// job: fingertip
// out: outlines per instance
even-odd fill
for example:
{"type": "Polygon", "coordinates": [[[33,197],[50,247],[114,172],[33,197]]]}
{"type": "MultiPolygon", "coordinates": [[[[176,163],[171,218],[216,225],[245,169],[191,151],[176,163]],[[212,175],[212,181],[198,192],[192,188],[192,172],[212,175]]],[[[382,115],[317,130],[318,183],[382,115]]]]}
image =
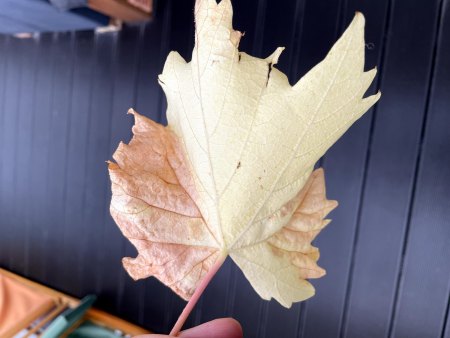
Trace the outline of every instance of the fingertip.
{"type": "Polygon", "coordinates": [[[181,332],[179,337],[186,338],[243,338],[243,333],[242,328],[239,322],[232,318],[221,318],[202,324],[198,326],[181,332]]]}
{"type": "Polygon", "coordinates": [[[243,338],[243,332],[241,324],[235,319],[233,318],[223,318],[222,320],[226,322],[230,331],[234,333],[235,334],[229,337],[243,338]]]}

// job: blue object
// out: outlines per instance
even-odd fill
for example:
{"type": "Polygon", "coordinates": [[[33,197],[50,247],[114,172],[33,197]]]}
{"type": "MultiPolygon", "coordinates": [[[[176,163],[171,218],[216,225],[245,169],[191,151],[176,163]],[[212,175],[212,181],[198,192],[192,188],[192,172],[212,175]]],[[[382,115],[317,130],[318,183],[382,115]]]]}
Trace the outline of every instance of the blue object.
{"type": "Polygon", "coordinates": [[[82,299],[80,303],[76,308],[72,308],[65,311],[59,316],[55,319],[42,335],[41,338],[57,338],[72,326],[76,322],[84,316],[84,315],[96,300],[96,296],[92,295],[88,295],[82,299]]]}
{"type": "Polygon", "coordinates": [[[68,338],[117,338],[125,336],[118,331],[114,331],[108,328],[96,325],[97,324],[87,321],[81,325],[73,332],[68,335],[68,338]]]}
{"type": "Polygon", "coordinates": [[[107,25],[109,21],[109,17],[94,11],[86,7],[75,8],[69,11],[61,10],[63,9],[74,8],[69,6],[81,6],[85,1],[78,0],[75,2],[70,1],[52,0],[58,3],[58,8],[46,0],[0,0],[0,33],[7,34],[23,33],[44,32],[65,31],[95,29],[97,27],[107,25]]]}
{"type": "Polygon", "coordinates": [[[49,0],[51,4],[59,9],[63,10],[67,10],[75,8],[85,7],[87,4],[87,0],[49,0]]]}

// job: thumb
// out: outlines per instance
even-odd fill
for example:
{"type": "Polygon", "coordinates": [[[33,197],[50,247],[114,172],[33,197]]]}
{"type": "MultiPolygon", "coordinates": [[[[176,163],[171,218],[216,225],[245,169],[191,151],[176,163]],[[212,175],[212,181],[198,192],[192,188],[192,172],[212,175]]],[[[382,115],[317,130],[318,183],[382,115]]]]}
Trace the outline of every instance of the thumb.
{"type": "MultiPolygon", "coordinates": [[[[231,318],[221,318],[223,319],[218,319],[202,324],[198,326],[181,332],[178,337],[183,338],[243,338],[243,334],[241,326],[237,321],[231,318]]],[[[163,335],[141,335],[134,338],[165,338],[170,337],[163,335]]]]}

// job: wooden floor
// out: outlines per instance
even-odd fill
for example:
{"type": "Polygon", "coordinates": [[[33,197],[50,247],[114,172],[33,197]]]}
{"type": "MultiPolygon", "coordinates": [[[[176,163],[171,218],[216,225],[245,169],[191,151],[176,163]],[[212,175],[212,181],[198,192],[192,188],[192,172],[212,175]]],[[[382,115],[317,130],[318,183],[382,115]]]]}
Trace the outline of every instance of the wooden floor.
{"type": "MultiPolygon", "coordinates": [[[[244,326],[245,337],[324,338],[363,337],[450,338],[449,297],[450,293],[450,5],[448,0],[285,0],[235,0],[235,27],[245,32],[240,49],[258,56],[267,56],[279,45],[287,47],[278,65],[293,82],[324,57],[331,46],[358,10],[366,15],[367,68],[378,66],[379,74],[370,93],[380,88],[383,94],[381,102],[352,127],[321,161],[326,173],[329,198],[340,200],[340,206],[332,214],[333,221],[315,242],[322,249],[320,263],[327,271],[327,276],[314,282],[317,292],[315,297],[288,310],[273,302],[261,301],[232,261],[228,261],[208,289],[188,322],[192,325],[218,317],[233,316],[244,326]]],[[[91,31],[41,34],[30,40],[0,35],[0,266],[77,297],[97,292],[100,307],[155,331],[167,333],[185,303],[154,279],[134,282],[126,275],[120,263],[122,256],[135,256],[135,250],[120,234],[109,214],[110,185],[105,164],[120,140],[129,141],[132,118],[125,113],[129,107],[164,123],[165,99],[156,81],[169,50],[176,50],[188,60],[193,43],[192,0],[159,0],[155,21],[145,26],[130,26],[117,33],[96,34],[91,31]]]]}

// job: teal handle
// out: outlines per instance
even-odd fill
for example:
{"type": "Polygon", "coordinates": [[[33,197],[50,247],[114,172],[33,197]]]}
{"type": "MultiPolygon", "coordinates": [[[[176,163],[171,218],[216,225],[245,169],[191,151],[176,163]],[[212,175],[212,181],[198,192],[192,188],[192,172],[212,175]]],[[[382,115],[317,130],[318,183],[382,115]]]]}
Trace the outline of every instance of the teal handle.
{"type": "Polygon", "coordinates": [[[57,338],[67,330],[77,321],[82,318],[87,311],[92,305],[96,299],[96,295],[88,295],[82,299],[79,305],[75,308],[68,309],[65,311],[54,320],[41,336],[41,338],[57,338]]]}

